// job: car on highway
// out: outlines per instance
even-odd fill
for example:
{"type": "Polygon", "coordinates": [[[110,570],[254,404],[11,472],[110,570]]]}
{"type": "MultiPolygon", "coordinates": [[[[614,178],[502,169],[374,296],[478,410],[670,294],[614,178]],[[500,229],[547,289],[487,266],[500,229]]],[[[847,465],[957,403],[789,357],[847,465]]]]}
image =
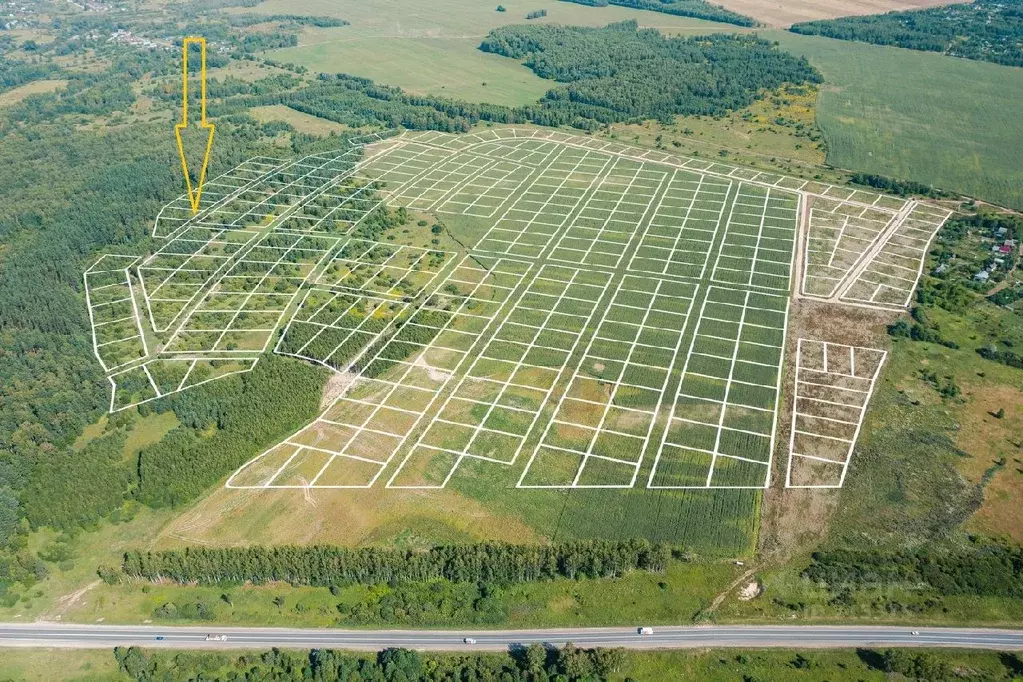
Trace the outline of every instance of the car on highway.
{"type": "Polygon", "coordinates": [[[472,645],[476,644],[476,640],[472,638],[466,637],[464,638],[463,639],[463,643],[470,645],[472,645]]]}
{"type": "Polygon", "coordinates": [[[159,635],[154,638],[158,641],[161,641],[165,639],[165,637],[161,635],[159,635]]]}
{"type": "Polygon", "coordinates": [[[642,626],[637,628],[637,633],[640,635],[653,635],[653,628],[644,626],[642,626]]]}
{"type": "Polygon", "coordinates": [[[228,637],[227,635],[217,634],[218,635],[211,634],[207,634],[204,641],[227,641],[228,637]]]}

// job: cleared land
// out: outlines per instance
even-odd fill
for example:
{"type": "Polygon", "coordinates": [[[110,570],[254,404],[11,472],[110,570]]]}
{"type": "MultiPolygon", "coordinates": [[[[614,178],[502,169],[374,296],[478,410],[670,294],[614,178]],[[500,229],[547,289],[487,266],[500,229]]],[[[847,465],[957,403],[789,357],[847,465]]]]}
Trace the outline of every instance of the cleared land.
{"type": "MultiPolygon", "coordinates": [[[[167,206],[156,225],[169,237],[152,257],[104,257],[93,271],[116,293],[139,278],[140,312],[126,320],[156,341],[153,352],[111,373],[116,410],[251,367],[269,349],[333,369],[343,387],[315,421],[241,467],[196,513],[203,538],[231,542],[238,532],[276,540],[287,517],[343,513],[350,523],[327,534],[335,542],[370,542],[390,535],[389,526],[420,529],[428,539],[488,535],[487,524],[501,524],[511,537],[646,537],[687,543],[714,554],[745,554],[754,536],[760,492],[770,481],[784,373],[788,305],[801,269],[801,232],[818,233],[807,205],[831,209],[828,217],[867,214],[887,221],[872,241],[860,245],[856,266],[842,271],[840,285],[850,288],[903,244],[897,242],[932,208],[869,192],[536,128],[495,128],[461,136],[430,132],[408,133],[287,163],[257,158],[219,177],[197,216],[183,219],[179,200],[167,206]]],[[[196,525],[186,523],[174,536],[195,537],[196,525]]],[[[303,523],[313,537],[326,540],[322,526],[303,523]]]]}

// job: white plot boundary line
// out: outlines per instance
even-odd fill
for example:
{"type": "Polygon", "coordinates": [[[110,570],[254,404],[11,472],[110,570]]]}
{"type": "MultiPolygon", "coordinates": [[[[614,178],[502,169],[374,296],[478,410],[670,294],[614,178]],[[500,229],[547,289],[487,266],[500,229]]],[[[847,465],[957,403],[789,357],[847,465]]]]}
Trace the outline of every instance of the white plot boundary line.
{"type": "MultiPolygon", "coordinates": [[[[743,197],[743,183],[740,183],[732,202],[724,229],[724,236],[719,247],[711,277],[714,283],[729,286],[737,286],[772,292],[788,292],[791,288],[791,281],[797,249],[798,222],[803,194],[787,190],[784,194],[793,195],[796,200],[796,206],[791,217],[792,221],[792,247],[788,250],[789,259],[787,272],[784,276],[788,286],[778,287],[754,283],[757,275],[782,278],[782,276],[757,271],[757,263],[762,262],[782,265],[782,261],[759,261],[760,251],[781,251],[777,249],[762,246],[765,228],[777,230],[788,229],[766,224],[768,213],[771,208],[771,190],[777,188],[767,188],[763,200],[763,205],[759,215],[759,225],[755,226],[736,220],[735,225],[746,227],[758,227],[755,247],[750,247],[741,244],[729,243],[730,228],[736,215],[736,207],[755,208],[755,206],[739,202],[743,197]],[[753,255],[748,257],[750,264],[749,276],[746,283],[738,283],[716,278],[719,270],[743,273],[745,271],[721,265],[721,258],[746,259],[746,257],[725,253],[728,247],[745,249],[753,248],[753,255]]],[[[755,216],[740,210],[737,215],[753,217],[755,216]]],[[[746,194],[744,198],[760,200],[758,196],[746,194]]],[[[740,238],[750,236],[739,233],[740,238]]],[[[769,216],[776,219],[781,216],[769,216]]]]}
{"type": "MultiPolygon", "coordinates": [[[[445,421],[439,418],[466,382],[473,378],[471,373],[477,362],[484,360],[495,360],[485,355],[492,343],[512,343],[526,348],[521,355],[522,359],[534,348],[548,348],[537,344],[540,335],[548,329],[547,324],[555,313],[560,303],[565,300],[583,301],[565,295],[583,269],[569,267],[558,264],[548,264],[539,269],[530,283],[501,320],[497,328],[462,376],[452,393],[445,399],[432,423],[448,423],[473,429],[473,434],[462,450],[457,450],[424,444],[423,440],[428,430],[423,432],[388,481],[387,487],[410,489],[436,489],[445,487],[466,458],[470,458],[510,466],[514,465],[525,443],[547,405],[551,395],[569,366],[569,362],[591,322],[596,309],[606,293],[611,281],[610,277],[605,281],[586,316],[564,313],[557,314],[584,318],[579,332],[561,331],[575,336],[569,349],[552,349],[565,354],[565,362],[558,368],[537,366],[520,360],[513,361],[515,366],[510,372],[512,379],[521,368],[534,368],[554,372],[555,376],[547,389],[488,378],[487,382],[502,385],[498,394],[493,400],[485,402],[489,408],[477,426],[445,421]],[[539,408],[533,415],[524,435],[506,434],[520,439],[515,451],[509,461],[469,453],[468,449],[475,443],[481,432],[504,433],[484,426],[510,386],[532,389],[543,394],[539,408]],[[534,285],[540,280],[555,281],[565,285],[555,301],[545,313],[546,317],[539,327],[533,327],[536,331],[529,342],[512,342],[498,338],[508,319],[517,308],[532,310],[537,309],[521,306],[522,301],[531,291],[534,285]],[[394,482],[418,447],[453,455],[457,458],[440,485],[395,485],[394,482]],[[558,269],[574,272],[569,282],[564,282],[541,276],[548,269],[558,269]]],[[[581,283],[594,288],[599,285],[581,283]]],[[[550,299],[554,294],[543,294],[550,299]]]]}
{"type": "Polygon", "coordinates": [[[346,364],[345,371],[361,358],[367,348],[371,348],[403,313],[408,310],[410,304],[396,300],[379,298],[364,293],[350,292],[339,292],[324,288],[315,287],[308,290],[284,329],[273,351],[275,354],[297,358],[318,364],[340,375],[344,371],[327,362],[341,347],[357,334],[374,335],[357,356],[346,364]],[[350,332],[323,360],[303,353],[318,337],[328,329],[350,332]],[[294,353],[280,350],[294,324],[306,324],[321,328],[294,353]],[[339,297],[347,297],[357,300],[338,316],[332,324],[313,322],[312,318],[339,297]],[[355,328],[345,328],[334,326],[338,320],[353,309],[360,300],[366,300],[375,305],[373,309],[355,328]],[[400,306],[379,332],[367,332],[362,330],[362,325],[370,321],[377,310],[384,306],[400,306]],[[310,296],[317,292],[332,295],[329,299],[305,320],[296,319],[310,296]]]}
{"type": "MultiPolygon", "coordinates": [[[[382,408],[395,409],[386,405],[388,398],[396,391],[404,386],[403,381],[414,368],[425,366],[418,361],[427,350],[446,347],[434,345],[433,339],[428,343],[422,345],[415,361],[394,361],[406,367],[402,376],[391,380],[365,379],[360,377],[359,381],[383,383],[392,387],[378,403],[366,403],[373,408],[372,414],[364,420],[362,426],[343,424],[357,433],[337,451],[330,451],[291,440],[321,422],[334,425],[339,423],[325,418],[341,400],[352,400],[343,393],[332,401],[315,420],[245,463],[235,471],[224,486],[231,489],[367,489],[374,485],[430,411],[439,396],[457,375],[470,356],[469,351],[458,351],[463,355],[453,370],[445,371],[447,377],[421,412],[409,412],[417,415],[415,421],[404,435],[379,432],[387,436],[400,439],[383,461],[363,459],[344,453],[344,448],[362,433],[378,433],[365,427],[382,408]],[[317,481],[338,458],[357,460],[378,465],[378,471],[366,485],[317,485],[317,481]],[[325,452],[331,455],[315,477],[304,485],[281,485],[272,483],[304,449],[325,452]],[[231,482],[248,467],[285,444],[296,450],[266,483],[258,485],[236,485],[231,482]]],[[[463,267],[484,273],[479,282],[469,283],[473,289],[463,297],[469,302],[480,288],[489,287],[505,290],[509,293],[490,317],[456,311],[451,313],[434,338],[449,330],[460,317],[483,318],[487,320],[483,328],[474,334],[478,339],[486,334],[510,298],[511,294],[526,276],[533,263],[509,257],[487,258],[490,267],[484,268],[472,265],[478,261],[471,255],[466,255],[438,286],[439,288],[463,267]],[[496,272],[505,277],[515,278],[515,286],[489,284],[488,279],[496,272]],[[514,263],[521,267],[522,273],[500,269],[502,263],[514,263]]],[[[346,371],[350,370],[364,359],[365,353],[374,347],[375,342],[368,345],[361,354],[351,360],[346,371]]],[[[377,349],[375,354],[365,365],[369,365],[378,358],[388,346],[390,341],[377,349]]],[[[379,333],[378,339],[390,331],[399,316],[395,316],[386,328],[379,333]]]]}
{"type": "Polygon", "coordinates": [[[138,366],[108,375],[107,379],[111,385],[111,394],[109,412],[111,414],[178,393],[229,376],[248,372],[254,369],[260,357],[234,358],[224,361],[238,363],[252,363],[248,367],[224,373],[186,386],[186,382],[190,377],[198,362],[208,362],[217,360],[217,358],[200,358],[176,357],[174,358],[154,358],[138,366]],[[150,398],[128,404],[120,407],[116,407],[117,384],[114,378],[140,369],[145,373],[156,395],[150,398]],[[172,391],[162,392],[153,378],[148,366],[158,362],[190,362],[190,366],[176,388],[172,391]]]}
{"type": "MultiPolygon", "coordinates": [[[[787,335],[790,298],[782,294],[748,290],[742,292],[745,296],[741,319],[738,323],[738,329],[734,340],[735,346],[728,377],[712,377],[727,382],[725,396],[720,400],[692,396],[697,399],[721,404],[721,410],[716,431],[714,451],[699,450],[690,446],[674,445],[680,448],[702,452],[712,457],[705,485],[654,485],[654,481],[665,445],[672,445],[667,439],[672,425],[675,420],[688,421],[683,417],[677,416],[684,381],[689,372],[689,366],[697,339],[701,336],[700,325],[703,319],[717,319],[705,317],[706,306],[714,289],[732,292],[736,290],[710,284],[706,291],[699,316],[694,324],[691,342],[675,394],[673,406],[661,438],[660,446],[647,482],[648,489],[766,489],[770,484],[777,429],[779,407],[784,361],[784,352],[787,335]],[[747,304],[753,295],[777,298],[785,301],[784,310],[759,309],[783,315],[782,334],[777,372],[777,380],[774,389],[773,406],[770,410],[741,405],[742,407],[771,413],[771,434],[754,434],[769,438],[768,461],[750,460],[718,452],[728,401],[738,350],[741,344],[741,334],[747,310],[756,308],[747,304]],[[764,484],[760,486],[733,486],[710,485],[714,471],[714,467],[719,456],[756,463],[766,467],[764,484]]],[[[708,426],[714,426],[705,422],[699,422],[708,426]]],[[[764,388],[771,387],[758,384],[764,388]]]]}
{"type": "MultiPolygon", "coordinates": [[[[789,458],[786,474],[785,488],[798,489],[831,489],[842,488],[851,462],[853,452],[865,419],[866,412],[875,389],[877,380],[888,356],[887,350],[825,342],[802,338],[798,338],[797,347],[793,397],[793,405],[789,446],[789,458]],[[823,347],[824,371],[814,370],[814,373],[834,374],[839,376],[865,380],[869,380],[869,388],[865,391],[862,405],[848,404],[840,407],[859,412],[853,435],[851,440],[837,439],[848,443],[846,455],[842,461],[833,460],[795,451],[795,439],[797,432],[797,418],[801,416],[817,419],[828,419],[817,415],[811,415],[799,411],[799,400],[806,400],[821,402],[827,402],[820,399],[799,396],[799,388],[802,382],[801,375],[804,370],[802,363],[803,346],[804,342],[808,345],[817,344],[823,347]],[[792,469],[795,457],[799,457],[842,466],[838,484],[798,485],[792,484],[792,469]],[[851,371],[851,375],[828,370],[828,360],[829,348],[838,348],[849,352],[851,371]],[[870,376],[858,376],[855,372],[855,356],[858,350],[881,355],[870,376]]],[[[808,434],[828,438],[821,434],[808,434]]]]}
{"type": "MultiPolygon", "coordinates": [[[[556,419],[566,399],[577,400],[567,397],[573,381],[583,376],[578,369],[591,352],[594,343],[603,340],[615,340],[593,334],[579,364],[576,368],[569,385],[561,396],[551,418],[546,427],[516,485],[517,488],[547,489],[574,489],[633,488],[643,463],[658,416],[662,411],[666,389],[671,377],[671,370],[676,363],[681,347],[683,335],[680,329],[674,349],[656,347],[672,351],[671,362],[664,370],[665,376],[660,389],[641,387],[647,390],[657,390],[659,395],[657,404],[652,412],[635,408],[622,408],[614,404],[618,390],[623,384],[620,378],[613,381],[614,385],[602,410],[601,417],[585,452],[544,444],[553,425],[558,424],[588,428],[584,425],[560,421],[556,419]],[[601,433],[619,433],[603,428],[608,414],[613,407],[650,414],[650,418],[645,436],[623,435],[643,439],[639,457],[635,463],[592,454],[593,449],[601,433]],[[545,485],[523,484],[537,456],[543,447],[584,455],[571,484],[557,484],[545,485]],[[590,457],[608,460],[635,467],[629,484],[578,484],[590,457]]],[[[607,312],[598,325],[598,329],[606,321],[620,291],[637,291],[623,288],[628,278],[647,279],[658,282],[654,292],[641,292],[650,294],[650,301],[640,323],[634,339],[628,343],[630,348],[623,362],[621,375],[624,376],[625,370],[632,363],[631,359],[637,348],[643,345],[638,342],[643,329],[664,329],[646,324],[662,286],[666,283],[676,284],[669,280],[659,280],[628,275],[619,283],[607,312]]],[[[694,303],[700,289],[699,284],[689,284],[693,288],[684,316],[683,330],[688,324],[694,303]]],[[[685,297],[665,294],[669,298],[686,301],[685,297]]]]}
{"type": "Polygon", "coordinates": [[[616,159],[609,172],[599,179],[579,211],[555,244],[551,254],[547,259],[561,263],[568,263],[574,266],[595,266],[587,261],[598,243],[609,244],[618,247],[618,253],[614,265],[609,267],[617,269],[625,252],[625,247],[631,240],[636,230],[629,232],[609,228],[612,222],[622,222],[615,218],[623,204],[642,205],[642,209],[639,222],[636,227],[645,222],[652,202],[659,192],[667,176],[666,172],[648,169],[644,163],[638,163],[636,168],[623,171],[632,173],[623,189],[619,180],[621,176],[613,176],[621,159],[616,159]],[[572,228],[585,229],[598,232],[596,236],[589,238],[590,243],[585,251],[563,245],[566,239],[582,239],[568,236],[572,228]],[[642,175],[645,182],[655,182],[654,187],[640,184],[638,188],[651,191],[648,201],[639,204],[626,200],[635,185],[642,175]],[[594,212],[600,211],[608,213],[599,228],[575,225],[581,218],[596,220],[601,219],[583,215],[588,209],[594,212]],[[613,207],[608,209],[591,206],[591,202],[607,203],[611,200],[595,198],[601,192],[618,195],[613,207]],[[622,244],[601,239],[608,232],[628,235],[627,241],[622,244]],[[555,256],[559,249],[583,254],[579,260],[575,261],[555,256]],[[608,182],[611,177],[616,177],[616,182],[608,182]]]}
{"type": "MultiPolygon", "coordinates": [[[[706,201],[707,194],[719,194],[716,192],[704,193],[701,200],[700,192],[708,175],[697,172],[675,168],[665,190],[658,200],[656,207],[645,227],[638,246],[627,267],[628,272],[671,277],[683,277],[667,271],[673,263],[680,263],[671,259],[678,253],[693,253],[685,249],[678,249],[683,238],[697,240],[683,236],[687,228],[692,232],[706,232],[698,228],[689,228],[689,222],[697,200],[706,201]],[[654,225],[667,197],[672,191],[671,187],[680,172],[692,175],[699,178],[696,188],[692,190],[693,195],[685,212],[685,216],[664,216],[668,220],[681,220],[673,246],[669,249],[668,247],[653,246],[646,241],[650,237],[660,237],[650,234],[652,228],[670,226],[661,224],[654,225]],[[668,251],[668,255],[664,259],[665,265],[660,273],[635,267],[637,259],[654,260],[638,254],[644,248],[668,251]]],[[[704,280],[711,252],[721,228],[724,213],[733,184],[732,180],[726,180],[727,185],[715,185],[719,187],[724,186],[724,193],[710,239],[706,241],[707,247],[704,251],[699,275],[696,279],[704,280]]],[[[679,197],[671,197],[677,201],[679,197]]],[[[696,220],[706,220],[701,217],[696,220]]]]}
{"type": "Polygon", "coordinates": [[[301,284],[306,282],[313,273],[317,272],[325,260],[334,249],[343,237],[330,237],[323,235],[314,235],[276,231],[267,233],[262,240],[247,251],[243,257],[233,263],[231,268],[209,289],[208,294],[221,293],[228,295],[244,296],[244,300],[238,307],[223,311],[234,315],[224,328],[217,330],[190,330],[186,328],[194,315],[203,312],[214,312],[197,306],[190,311],[165,346],[165,353],[174,354],[235,353],[243,354],[260,353],[264,352],[272,339],[273,331],[278,328],[288,308],[301,291],[301,284]],[[243,331],[238,329],[232,330],[231,326],[242,312],[262,312],[260,311],[245,311],[245,307],[270,276],[283,277],[271,274],[281,265],[285,263],[285,258],[294,251],[319,251],[320,249],[298,248],[303,239],[331,242],[316,259],[305,277],[286,277],[298,281],[294,292],[278,294],[271,292],[260,292],[259,296],[272,296],[286,298],[286,302],[279,311],[269,310],[265,312],[278,312],[278,318],[269,331],[261,349],[229,350],[217,350],[216,348],[229,331],[243,331]],[[232,278],[255,279],[258,275],[230,275],[234,268],[247,262],[264,262],[248,260],[248,255],[255,249],[260,247],[277,250],[282,252],[278,259],[258,277],[258,281],[246,292],[220,292],[214,291],[225,279],[232,278]],[[197,331],[221,331],[220,335],[209,350],[170,350],[178,341],[182,334],[189,334],[197,331]],[[271,246],[262,244],[266,239],[279,236],[296,238],[289,246],[271,246]]]}
{"type": "Polygon", "coordinates": [[[139,338],[145,358],[149,356],[149,351],[141,321],[134,290],[131,281],[130,268],[140,261],[140,257],[120,254],[103,254],[83,274],[83,283],[90,322],[94,354],[105,372],[109,373],[114,370],[137,362],[138,358],[113,366],[108,366],[100,352],[100,347],[109,343],[119,343],[139,338]],[[124,283],[113,283],[114,286],[127,286],[133,313],[133,317],[138,334],[111,342],[99,343],[97,335],[97,327],[107,323],[99,323],[95,322],[94,308],[111,302],[93,305],[88,278],[89,274],[95,274],[117,272],[121,267],[111,271],[101,270],[95,268],[106,258],[122,258],[131,259],[130,263],[123,269],[124,283]]]}

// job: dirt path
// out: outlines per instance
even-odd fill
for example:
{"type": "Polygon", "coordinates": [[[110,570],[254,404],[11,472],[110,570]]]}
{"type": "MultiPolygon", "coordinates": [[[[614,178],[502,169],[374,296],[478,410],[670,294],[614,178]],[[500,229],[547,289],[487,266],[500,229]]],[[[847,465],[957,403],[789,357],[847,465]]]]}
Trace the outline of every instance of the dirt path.
{"type": "Polygon", "coordinates": [[[78,603],[87,592],[103,583],[98,579],[73,592],[59,598],[51,609],[42,612],[36,617],[36,622],[42,622],[59,621],[74,605],[78,603]]]}
{"type": "Polygon", "coordinates": [[[749,580],[757,571],[758,567],[754,566],[749,568],[738,577],[723,591],[715,597],[711,604],[704,612],[707,613],[712,613],[717,610],[730,593],[743,582],[749,580]]]}

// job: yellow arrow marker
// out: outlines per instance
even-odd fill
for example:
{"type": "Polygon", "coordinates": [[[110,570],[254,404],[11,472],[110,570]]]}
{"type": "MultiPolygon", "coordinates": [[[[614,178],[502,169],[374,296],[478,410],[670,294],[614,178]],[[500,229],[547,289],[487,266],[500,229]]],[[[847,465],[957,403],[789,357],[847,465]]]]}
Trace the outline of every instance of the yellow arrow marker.
{"type": "Polygon", "coordinates": [[[181,123],[175,125],[174,131],[193,214],[198,213],[201,196],[214,136],[215,126],[207,121],[206,102],[206,42],[204,37],[186,37],[183,42],[183,97],[181,123]],[[189,126],[188,109],[188,57],[189,45],[199,45],[201,64],[200,70],[201,96],[200,100],[201,112],[199,127],[209,132],[203,159],[196,187],[192,185],[182,139],[182,132],[189,126]]]}

